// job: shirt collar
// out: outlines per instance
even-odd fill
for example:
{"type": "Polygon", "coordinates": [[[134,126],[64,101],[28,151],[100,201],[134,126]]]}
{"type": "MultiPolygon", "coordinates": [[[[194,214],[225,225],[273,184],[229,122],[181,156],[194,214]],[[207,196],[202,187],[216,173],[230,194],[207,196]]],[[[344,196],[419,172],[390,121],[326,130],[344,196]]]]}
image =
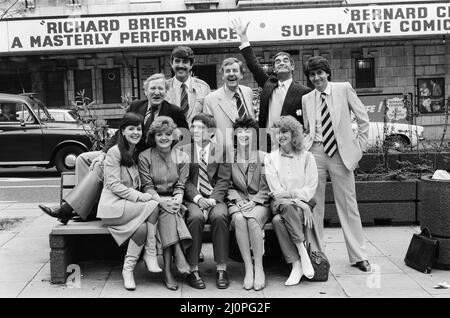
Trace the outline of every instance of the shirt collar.
{"type": "MultiPolygon", "coordinates": [[[[330,83],[328,83],[326,89],[325,88],[324,92],[328,97],[331,93],[331,87],[330,83]]],[[[321,92],[316,89],[315,90],[316,94],[315,92],[316,97],[320,97],[322,92],[321,92]]]]}
{"type": "MultiPolygon", "coordinates": [[[[174,81],[173,83],[174,87],[179,88],[177,89],[181,89],[181,86],[183,83],[180,81],[175,77],[174,76],[174,81]]],[[[191,85],[192,80],[191,76],[189,76],[185,83],[188,89],[189,91],[191,87],[191,85]]]]}
{"type": "Polygon", "coordinates": [[[283,81],[278,81],[278,86],[282,86],[280,85],[284,83],[284,86],[288,89],[290,86],[293,80],[294,79],[290,78],[286,80],[282,82],[283,81]]]}
{"type": "Polygon", "coordinates": [[[225,94],[228,98],[233,99],[235,94],[236,93],[238,93],[242,100],[242,97],[239,91],[240,91],[238,87],[238,90],[235,92],[230,90],[226,85],[222,86],[224,87],[225,94]]]}

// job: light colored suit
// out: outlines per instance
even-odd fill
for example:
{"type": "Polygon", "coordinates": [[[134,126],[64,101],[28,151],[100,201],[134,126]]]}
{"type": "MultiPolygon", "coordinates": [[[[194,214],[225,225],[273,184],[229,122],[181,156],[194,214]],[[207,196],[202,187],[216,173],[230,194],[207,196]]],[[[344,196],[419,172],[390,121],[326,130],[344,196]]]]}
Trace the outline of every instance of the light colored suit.
{"type": "MultiPolygon", "coordinates": [[[[209,85],[201,79],[195,77],[191,77],[191,85],[188,89],[189,93],[189,107],[188,111],[186,115],[186,119],[189,125],[190,125],[193,117],[202,111],[205,97],[211,92],[209,85]]],[[[176,96],[174,85],[174,77],[167,80],[169,87],[167,92],[166,99],[169,103],[181,106],[176,102],[181,98],[176,96]]]]}
{"type": "Polygon", "coordinates": [[[364,106],[349,83],[338,83],[328,82],[326,101],[331,118],[333,130],[337,144],[337,150],[332,158],[325,154],[323,144],[314,142],[316,125],[316,110],[321,104],[320,94],[316,89],[304,96],[302,100],[302,106],[306,133],[305,142],[306,149],[313,153],[316,161],[319,177],[319,181],[315,197],[317,204],[314,211],[315,224],[319,234],[319,240],[323,243],[323,222],[325,207],[325,191],[327,174],[330,175],[337,210],[347,247],[350,262],[355,263],[359,261],[367,260],[367,255],[361,221],[357,205],[354,175],[353,172],[362,156],[362,152],[366,149],[369,129],[369,119],[364,106]],[[350,110],[354,113],[358,124],[358,130],[356,134],[352,131],[350,110]]]}
{"type": "MultiPolygon", "coordinates": [[[[231,154],[233,147],[233,131],[232,127],[237,118],[239,117],[236,105],[236,99],[228,97],[224,87],[224,86],[206,96],[203,111],[205,113],[213,116],[216,122],[217,132],[217,142],[221,145],[225,145],[231,154]]],[[[246,86],[238,85],[243,98],[242,101],[246,109],[247,115],[252,118],[255,118],[252,101],[253,95],[252,89],[246,86]]]]}

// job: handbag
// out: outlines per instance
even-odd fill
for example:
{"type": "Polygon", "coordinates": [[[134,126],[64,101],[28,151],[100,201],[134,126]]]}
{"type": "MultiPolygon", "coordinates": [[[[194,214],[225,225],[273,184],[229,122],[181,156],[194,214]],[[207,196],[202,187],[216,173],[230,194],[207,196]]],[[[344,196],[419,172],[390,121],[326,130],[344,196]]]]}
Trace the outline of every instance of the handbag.
{"type": "Polygon", "coordinates": [[[439,249],[439,243],[437,239],[433,239],[431,235],[430,230],[425,226],[420,234],[413,234],[411,241],[404,259],[406,265],[419,271],[425,273],[430,273],[432,269],[432,266],[435,260],[438,256],[439,249]]]}
{"type": "Polygon", "coordinates": [[[328,277],[330,268],[330,264],[326,256],[322,252],[318,251],[311,251],[311,243],[308,243],[308,254],[310,258],[314,270],[314,274],[313,278],[307,280],[312,281],[319,281],[323,282],[328,280],[328,277]]]}

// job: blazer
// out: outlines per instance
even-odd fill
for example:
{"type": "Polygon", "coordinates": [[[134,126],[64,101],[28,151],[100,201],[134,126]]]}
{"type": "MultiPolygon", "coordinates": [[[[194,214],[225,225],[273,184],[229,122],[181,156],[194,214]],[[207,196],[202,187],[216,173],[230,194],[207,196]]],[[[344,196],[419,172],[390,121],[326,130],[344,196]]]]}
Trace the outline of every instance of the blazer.
{"type": "Polygon", "coordinates": [[[125,210],[126,201],[137,202],[142,193],[136,189],[140,189],[140,179],[137,165],[127,167],[120,164],[121,156],[118,146],[117,145],[109,149],[104,160],[104,186],[99,201],[97,213],[97,217],[102,218],[118,218],[122,216],[125,210]]]}
{"type": "MultiPolygon", "coordinates": [[[[208,179],[213,189],[210,198],[214,199],[218,202],[224,202],[225,197],[231,182],[231,165],[225,161],[225,151],[219,152],[217,150],[217,145],[211,143],[207,169],[208,179]]],[[[185,186],[185,199],[190,202],[192,202],[196,196],[200,194],[197,188],[199,172],[199,160],[197,156],[197,147],[196,142],[183,147],[182,150],[190,156],[189,177],[185,186]]]]}
{"type": "MultiPolygon", "coordinates": [[[[327,103],[331,118],[333,130],[336,140],[339,153],[345,166],[350,170],[354,170],[357,166],[359,161],[362,157],[362,154],[366,149],[369,131],[369,118],[365,107],[354,90],[348,82],[337,83],[333,82],[329,82],[330,88],[330,97],[327,103]],[[356,135],[352,129],[352,124],[350,110],[354,113],[357,121],[358,129],[356,135]]],[[[316,125],[316,114],[315,90],[304,96],[303,95],[302,104],[303,114],[305,122],[304,126],[306,134],[305,139],[305,146],[308,151],[310,149],[314,141],[316,125]]]]}
{"type": "MultiPolygon", "coordinates": [[[[262,89],[260,99],[259,117],[258,119],[260,128],[266,128],[267,120],[269,112],[269,103],[272,92],[278,85],[278,81],[277,77],[267,75],[259,63],[251,46],[248,46],[240,50],[245,60],[248,67],[252,73],[255,80],[262,89]]],[[[303,85],[298,81],[293,80],[287,92],[281,111],[281,116],[291,115],[295,118],[303,125],[303,119],[301,114],[302,110],[302,96],[310,92],[311,89],[303,85]]]]}
{"type": "MultiPolygon", "coordinates": [[[[230,98],[226,95],[225,88],[222,87],[209,94],[205,97],[205,101],[203,111],[205,113],[213,116],[216,122],[217,132],[221,133],[221,138],[217,138],[218,141],[224,141],[227,146],[233,148],[233,125],[238,116],[235,100],[230,98]]],[[[252,101],[253,94],[252,89],[246,86],[239,85],[240,90],[243,97],[243,103],[246,109],[247,113],[251,118],[255,118],[252,101]]]]}
{"type": "Polygon", "coordinates": [[[269,187],[267,183],[264,171],[264,160],[266,153],[261,151],[258,151],[256,156],[249,159],[249,164],[247,173],[242,170],[242,164],[235,162],[231,165],[232,184],[228,191],[227,198],[229,200],[238,200],[240,199],[251,200],[263,206],[269,207],[270,198],[268,194],[270,191],[269,187]]]}
{"type": "MultiPolygon", "coordinates": [[[[178,128],[182,128],[189,129],[186,119],[183,112],[179,107],[169,103],[167,101],[163,101],[159,112],[158,116],[166,116],[171,117],[174,121],[178,128]]],[[[127,111],[128,112],[132,112],[140,114],[145,117],[147,111],[148,105],[148,100],[136,100],[131,103],[127,111]]],[[[108,140],[105,146],[103,151],[106,152],[117,143],[118,131],[116,131],[115,135],[108,140]]],[[[141,141],[137,145],[138,152],[140,152],[148,147],[145,141],[148,131],[143,131],[143,137],[141,141]]]]}
{"type": "MultiPolygon", "coordinates": [[[[201,79],[195,77],[191,77],[192,81],[191,87],[188,87],[190,97],[189,98],[189,107],[188,112],[186,115],[187,122],[191,123],[193,117],[198,113],[202,112],[205,97],[211,92],[209,85],[201,79]]],[[[173,85],[174,77],[167,80],[169,88],[167,92],[166,99],[168,102],[174,104],[177,99],[175,95],[175,90],[173,85]]]]}

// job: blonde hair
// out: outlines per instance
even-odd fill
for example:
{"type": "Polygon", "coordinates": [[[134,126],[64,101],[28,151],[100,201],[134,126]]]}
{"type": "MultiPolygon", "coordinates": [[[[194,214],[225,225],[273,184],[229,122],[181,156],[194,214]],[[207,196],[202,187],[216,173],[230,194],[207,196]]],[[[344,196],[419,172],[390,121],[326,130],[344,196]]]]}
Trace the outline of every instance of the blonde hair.
{"type": "Polygon", "coordinates": [[[277,129],[282,132],[291,131],[292,137],[292,141],[291,141],[294,151],[298,152],[302,151],[304,147],[303,127],[293,116],[289,115],[287,116],[281,116],[279,120],[273,123],[272,128],[277,129]]]}

